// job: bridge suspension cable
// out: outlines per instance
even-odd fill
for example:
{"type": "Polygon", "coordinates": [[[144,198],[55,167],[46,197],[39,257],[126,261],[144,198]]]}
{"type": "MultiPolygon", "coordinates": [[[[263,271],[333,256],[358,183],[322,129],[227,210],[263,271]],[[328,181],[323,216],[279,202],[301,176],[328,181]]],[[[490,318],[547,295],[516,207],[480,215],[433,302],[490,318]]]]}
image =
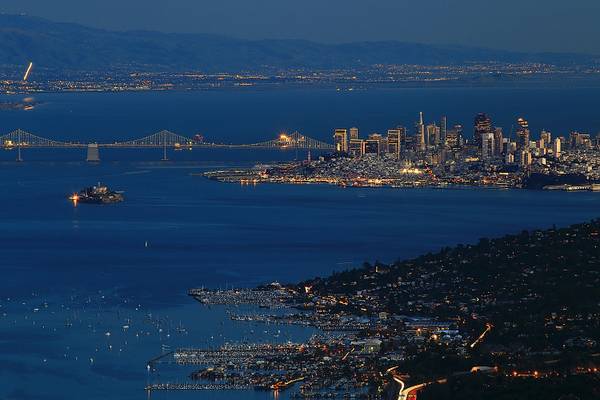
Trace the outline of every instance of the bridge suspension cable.
{"type": "Polygon", "coordinates": [[[17,129],[7,134],[0,136],[0,144],[4,147],[78,147],[82,147],[86,145],[80,143],[62,142],[37,136],[23,130],[17,129]]]}
{"type": "Polygon", "coordinates": [[[101,146],[128,147],[162,147],[191,146],[197,143],[189,138],[172,132],[167,130],[164,130],[142,138],[124,142],[116,142],[112,144],[101,144],[101,146]]]}
{"type": "Polygon", "coordinates": [[[290,135],[286,134],[282,134],[278,137],[269,141],[252,144],[247,146],[252,147],[284,148],[303,149],[314,149],[331,150],[335,147],[331,144],[323,142],[317,140],[303,135],[296,131],[290,135]]]}
{"type": "MultiPolygon", "coordinates": [[[[192,139],[167,130],[163,130],[145,137],[122,142],[102,143],[97,142],[91,143],[98,147],[145,148],[199,147],[244,148],[277,148],[282,149],[333,150],[334,146],[329,143],[323,142],[295,132],[291,134],[280,134],[277,138],[267,141],[250,144],[239,144],[207,143],[192,139]]],[[[44,147],[48,148],[59,147],[85,147],[89,144],[77,142],[64,142],[41,137],[22,130],[18,129],[7,134],[0,136],[0,146],[7,148],[44,147]]]]}

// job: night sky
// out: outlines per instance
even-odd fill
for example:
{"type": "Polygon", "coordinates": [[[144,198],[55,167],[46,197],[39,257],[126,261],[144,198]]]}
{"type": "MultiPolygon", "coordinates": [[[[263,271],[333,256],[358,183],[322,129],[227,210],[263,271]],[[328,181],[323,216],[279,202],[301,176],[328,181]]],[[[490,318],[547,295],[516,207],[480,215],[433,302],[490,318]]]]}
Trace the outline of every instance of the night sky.
{"type": "Polygon", "coordinates": [[[73,22],[114,30],[142,29],[175,32],[213,33],[249,39],[274,38],[293,38],[332,43],[375,40],[392,40],[444,44],[459,44],[527,51],[559,51],[600,53],[600,4],[597,0],[339,0],[93,0],[1,0],[0,11],[13,14],[22,13],[43,17],[56,21],[73,22]]]}

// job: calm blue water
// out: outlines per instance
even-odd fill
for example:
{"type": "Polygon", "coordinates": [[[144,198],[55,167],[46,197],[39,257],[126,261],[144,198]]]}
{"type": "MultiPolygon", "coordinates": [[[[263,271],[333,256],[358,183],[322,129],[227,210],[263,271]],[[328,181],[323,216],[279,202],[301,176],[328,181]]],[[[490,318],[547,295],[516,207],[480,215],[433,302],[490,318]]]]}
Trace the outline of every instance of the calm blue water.
{"type": "MultiPolygon", "coordinates": [[[[185,296],[186,289],[196,286],[248,286],[275,280],[289,282],[359,265],[366,260],[392,261],[455,244],[527,229],[570,224],[599,216],[600,197],[596,194],[471,189],[443,190],[342,189],[328,186],[242,186],[212,182],[191,174],[228,166],[248,165],[254,161],[295,158],[294,152],[186,151],[169,154],[172,162],[160,163],[161,152],[103,151],[100,165],[86,165],[82,149],[53,152],[26,150],[24,163],[14,163],[15,151],[0,151],[0,374],[0,399],[142,399],[147,395],[141,390],[147,381],[174,378],[169,371],[148,377],[144,362],[161,353],[161,347],[217,345],[226,340],[302,340],[312,333],[301,329],[286,329],[279,339],[274,339],[277,327],[252,326],[228,321],[222,308],[204,309],[185,296]],[[71,205],[64,196],[99,180],[125,192],[126,202],[109,206],[71,205]],[[184,325],[187,334],[175,329],[184,325]]],[[[189,135],[200,131],[216,141],[245,142],[265,140],[279,130],[297,130],[325,140],[334,126],[352,125],[380,131],[395,123],[409,123],[419,110],[435,116],[447,113],[451,120],[468,124],[473,114],[484,109],[508,124],[516,114],[525,113],[535,126],[566,132],[571,128],[595,132],[600,125],[600,116],[596,112],[600,90],[413,89],[409,90],[342,93],[330,91],[91,94],[39,95],[44,104],[32,112],[0,112],[1,131],[21,127],[56,139],[109,140],[142,136],[165,127],[189,135]]],[[[152,396],[158,398],[270,398],[269,393],[172,393],[152,396]]]]}

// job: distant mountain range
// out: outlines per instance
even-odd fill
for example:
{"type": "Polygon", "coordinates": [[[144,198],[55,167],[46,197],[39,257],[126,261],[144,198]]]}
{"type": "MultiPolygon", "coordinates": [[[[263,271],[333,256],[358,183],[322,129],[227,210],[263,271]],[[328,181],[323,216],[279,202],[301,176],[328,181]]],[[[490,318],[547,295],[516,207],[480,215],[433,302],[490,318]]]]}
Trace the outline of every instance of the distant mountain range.
{"type": "Polygon", "coordinates": [[[539,62],[560,65],[584,65],[596,63],[600,57],[580,54],[548,53],[526,53],[461,46],[430,45],[392,41],[366,42],[330,45],[301,40],[245,40],[216,35],[200,34],[181,34],[140,31],[117,32],[97,29],[69,23],[59,23],[29,16],[0,14],[0,65],[24,65],[32,59],[38,66],[50,69],[66,68],[76,70],[99,70],[109,68],[133,67],[137,69],[185,71],[189,70],[222,71],[263,70],[269,68],[296,68],[323,69],[361,67],[377,64],[453,65],[471,62],[539,62]]]}

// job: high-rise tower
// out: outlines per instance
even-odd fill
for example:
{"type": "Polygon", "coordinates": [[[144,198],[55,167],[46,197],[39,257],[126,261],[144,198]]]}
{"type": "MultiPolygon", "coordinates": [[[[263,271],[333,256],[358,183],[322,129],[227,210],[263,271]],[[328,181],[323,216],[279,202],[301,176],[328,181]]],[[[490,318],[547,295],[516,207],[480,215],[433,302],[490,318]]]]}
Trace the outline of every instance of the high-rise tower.
{"type": "Polygon", "coordinates": [[[416,136],[417,150],[421,151],[425,151],[426,150],[425,127],[423,117],[423,112],[419,112],[419,121],[416,125],[416,136]]]}
{"type": "Polygon", "coordinates": [[[446,116],[442,116],[440,120],[440,139],[441,143],[445,143],[446,139],[447,125],[447,120],[446,116]]]}
{"type": "Polygon", "coordinates": [[[336,129],[333,136],[335,149],[338,152],[344,152],[344,153],[348,152],[348,139],[347,130],[345,129],[336,129]]]}
{"type": "Polygon", "coordinates": [[[476,114],[474,121],[474,130],[473,139],[474,143],[477,147],[481,147],[483,134],[490,133],[494,132],[492,125],[492,120],[487,114],[483,113],[476,114]]]}
{"type": "Polygon", "coordinates": [[[530,143],[530,132],[529,128],[528,121],[523,118],[518,118],[517,121],[518,127],[516,132],[517,138],[517,149],[521,150],[525,150],[529,149],[530,143]]]}

